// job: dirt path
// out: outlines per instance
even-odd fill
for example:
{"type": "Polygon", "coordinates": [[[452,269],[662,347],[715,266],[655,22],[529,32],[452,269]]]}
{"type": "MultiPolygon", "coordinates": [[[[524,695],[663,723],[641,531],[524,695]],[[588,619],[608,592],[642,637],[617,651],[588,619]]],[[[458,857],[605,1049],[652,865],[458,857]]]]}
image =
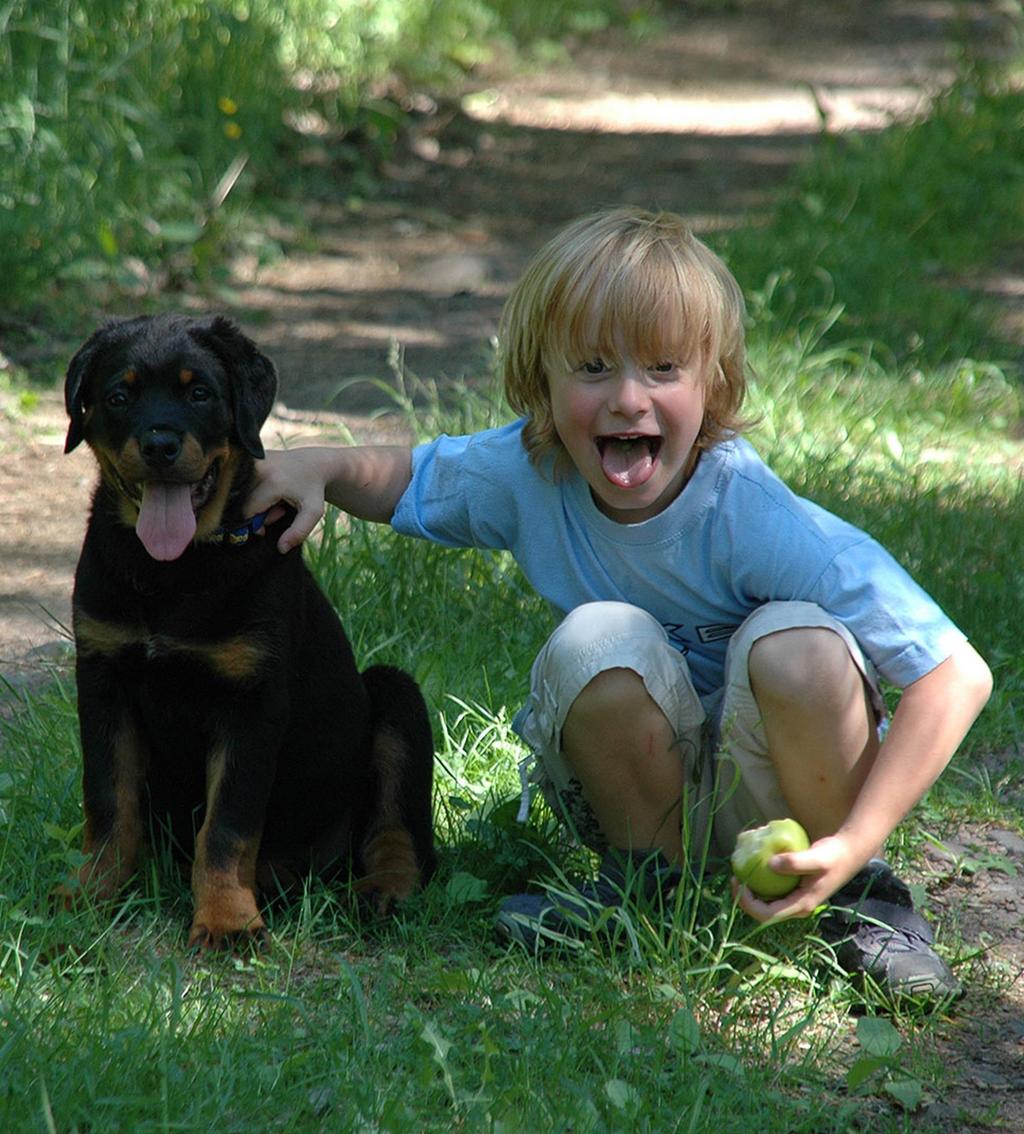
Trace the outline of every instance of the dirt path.
{"type": "MultiPolygon", "coordinates": [[[[572,50],[571,60],[529,75],[481,74],[461,102],[437,107],[422,99],[415,129],[387,168],[380,196],[358,205],[345,199],[345,181],[338,173],[338,196],[307,207],[315,251],[301,232],[278,233],[287,255],[271,267],[236,264],[237,317],[280,366],[282,406],[264,434],[270,444],[345,425],[359,437],[380,432],[368,416],[382,401],[372,386],[337,392],[341,381],[357,376],[388,378],[391,343],[400,343],[409,371],[442,382],[486,375],[489,346],[505,294],[529,255],[563,222],[602,204],[629,202],[680,210],[703,232],[745,222],[772,199],[811,144],[824,112],[832,129],[867,129],[917,105],[951,75],[954,26],[992,47],[999,42],[999,4],[924,0],[833,0],[828,4],[763,0],[718,15],[676,16],[662,34],[638,44],[619,31],[572,50]]],[[[927,880],[954,932],[982,950],[983,963],[1000,972],[1005,991],[983,1003],[971,997],[950,1025],[942,1054],[957,1080],[953,1095],[934,1101],[916,1121],[918,1128],[937,1131],[1024,1130],[1024,952],[1020,930],[1024,907],[1024,842],[1011,832],[964,829],[950,856],[935,855],[927,880]],[[965,859],[1006,864],[967,875],[960,869],[965,859]]],[[[66,666],[70,586],[94,472],[87,452],[61,455],[64,421],[56,389],[30,410],[0,391],[0,673],[17,686],[66,666]]],[[[311,136],[307,158],[330,171],[332,156],[311,136]]],[[[1024,290],[1020,278],[1003,277],[1001,288],[1024,290]]],[[[51,365],[57,374],[67,357],[64,348],[51,365]]]]}

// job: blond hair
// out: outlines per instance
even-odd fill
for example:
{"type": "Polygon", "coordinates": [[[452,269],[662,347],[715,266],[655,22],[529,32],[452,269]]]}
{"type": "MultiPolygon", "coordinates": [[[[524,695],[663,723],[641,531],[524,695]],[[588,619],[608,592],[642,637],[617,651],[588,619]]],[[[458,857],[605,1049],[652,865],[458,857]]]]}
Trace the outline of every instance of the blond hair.
{"type": "Polygon", "coordinates": [[[704,420],[696,444],[702,450],[742,430],[746,424],[739,415],[746,388],[744,304],[740,288],[722,260],[694,235],[684,220],[676,214],[622,207],[581,218],[564,229],[539,251],[510,295],[503,311],[499,333],[500,369],[508,404],[527,419],[522,439],[533,464],[553,456],[556,473],[569,462],[553,422],[546,367],[554,362],[576,366],[595,355],[613,359],[623,347],[635,358],[651,361],[670,360],[687,364],[699,359],[706,387],[704,420]]]}

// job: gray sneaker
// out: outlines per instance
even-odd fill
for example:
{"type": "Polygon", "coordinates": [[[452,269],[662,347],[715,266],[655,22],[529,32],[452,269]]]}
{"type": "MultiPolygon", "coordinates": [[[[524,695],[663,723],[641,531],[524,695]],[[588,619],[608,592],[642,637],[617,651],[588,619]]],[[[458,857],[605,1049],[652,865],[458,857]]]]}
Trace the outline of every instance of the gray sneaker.
{"type": "Polygon", "coordinates": [[[595,878],[566,893],[549,886],[545,894],[515,894],[501,901],[495,925],[499,934],[534,951],[559,947],[578,948],[581,942],[597,934],[614,938],[623,926],[616,914],[629,902],[652,907],[658,916],[667,916],[668,903],[681,878],[679,869],[671,866],[660,851],[642,850],[608,850],[602,858],[595,878]]]}
{"type": "Polygon", "coordinates": [[[882,859],[874,859],[830,899],[830,909],[819,923],[819,933],[833,948],[840,968],[855,977],[871,977],[882,991],[894,998],[924,1001],[950,1001],[960,996],[964,990],[947,964],[933,950],[934,935],[931,926],[914,908],[910,890],[882,859]]]}

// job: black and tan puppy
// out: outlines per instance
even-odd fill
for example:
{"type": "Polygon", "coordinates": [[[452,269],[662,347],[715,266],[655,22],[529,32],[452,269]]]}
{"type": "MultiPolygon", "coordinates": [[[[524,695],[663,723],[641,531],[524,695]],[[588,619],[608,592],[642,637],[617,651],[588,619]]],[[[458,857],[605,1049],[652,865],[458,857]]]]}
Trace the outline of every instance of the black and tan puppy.
{"type": "Polygon", "coordinates": [[[434,870],[431,803],[433,746],[425,704],[413,680],[397,668],[373,667],[360,675],[341,624],[297,552],[280,555],[273,535],[259,539],[241,512],[252,482],[254,460],[264,455],[258,434],[276,394],[273,364],[226,319],[155,316],[112,322],[93,334],[69,363],[65,395],[70,420],[66,452],[85,440],[98,458],[100,477],[75,579],[73,606],[88,862],[58,893],[68,903],[82,892],[109,899],[129,877],[150,830],[164,830],[192,861],[193,917],[188,943],[206,949],[264,936],[256,890],[289,882],[309,871],[356,881],[383,908],[408,895],[434,870]]]}

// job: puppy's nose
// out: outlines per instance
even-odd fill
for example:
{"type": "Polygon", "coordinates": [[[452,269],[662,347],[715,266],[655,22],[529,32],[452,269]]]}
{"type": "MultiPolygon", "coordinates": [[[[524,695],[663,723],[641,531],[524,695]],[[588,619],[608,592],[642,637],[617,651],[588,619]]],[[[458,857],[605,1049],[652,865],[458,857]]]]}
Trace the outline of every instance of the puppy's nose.
{"type": "Polygon", "coordinates": [[[173,464],[180,454],[181,450],[181,439],[175,432],[165,429],[152,429],[143,438],[140,445],[142,455],[147,464],[154,468],[166,468],[173,464]]]}

